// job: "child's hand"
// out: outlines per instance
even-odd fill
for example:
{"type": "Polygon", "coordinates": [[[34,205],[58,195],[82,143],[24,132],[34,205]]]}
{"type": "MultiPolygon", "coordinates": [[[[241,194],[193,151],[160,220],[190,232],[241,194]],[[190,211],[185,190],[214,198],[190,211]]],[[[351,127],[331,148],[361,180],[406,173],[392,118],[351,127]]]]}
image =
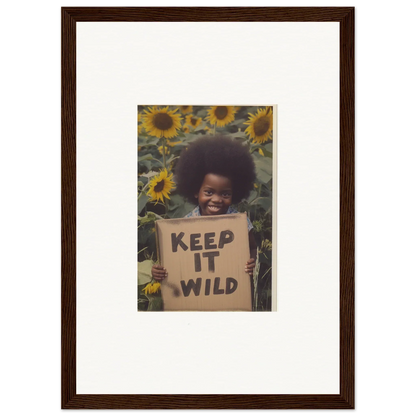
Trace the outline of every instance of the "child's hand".
{"type": "Polygon", "coordinates": [[[166,270],[163,266],[155,264],[152,267],[151,271],[152,275],[155,280],[160,281],[164,279],[168,276],[168,274],[166,270]]]}
{"type": "Polygon", "coordinates": [[[253,271],[255,267],[256,260],[253,258],[252,258],[246,263],[245,268],[245,272],[249,274],[252,278],[253,275],[253,271]]]}

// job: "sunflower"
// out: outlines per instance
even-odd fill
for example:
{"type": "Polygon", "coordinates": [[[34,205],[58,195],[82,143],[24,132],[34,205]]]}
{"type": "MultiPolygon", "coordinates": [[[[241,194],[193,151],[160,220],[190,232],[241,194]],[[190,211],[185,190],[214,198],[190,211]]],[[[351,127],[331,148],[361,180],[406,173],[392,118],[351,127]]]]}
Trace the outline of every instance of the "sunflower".
{"type": "Polygon", "coordinates": [[[249,120],[243,124],[249,125],[244,132],[249,135],[249,138],[253,140],[253,142],[261,144],[267,141],[272,138],[273,119],[272,118],[272,107],[268,107],[263,109],[259,109],[255,115],[249,113],[249,120]]]}
{"type": "Polygon", "coordinates": [[[186,133],[189,133],[190,131],[190,129],[188,125],[184,125],[183,127],[183,131],[186,133]]]}
{"type": "Polygon", "coordinates": [[[154,282],[156,283],[151,283],[147,284],[143,290],[141,291],[144,291],[146,295],[149,294],[157,293],[159,290],[161,286],[162,285],[158,282],[154,282]]]}
{"type": "Polygon", "coordinates": [[[208,119],[211,125],[217,125],[218,127],[222,127],[234,121],[235,109],[233,106],[212,106],[208,111],[208,119]]]}
{"type": "Polygon", "coordinates": [[[202,118],[193,116],[192,114],[185,116],[185,123],[190,126],[194,128],[195,128],[201,124],[202,120],[202,118]]]}
{"type": "Polygon", "coordinates": [[[178,131],[181,126],[181,118],[179,114],[175,114],[177,109],[168,111],[168,107],[159,109],[158,107],[153,107],[144,112],[142,119],[145,130],[151,135],[160,138],[164,137],[169,139],[178,135],[178,131]]]}
{"type": "Polygon", "coordinates": [[[155,176],[150,180],[149,189],[147,195],[151,197],[150,201],[154,201],[158,202],[159,200],[163,203],[164,202],[163,197],[170,199],[169,194],[172,188],[174,188],[174,182],[170,179],[172,179],[173,174],[168,175],[167,169],[163,169],[159,174],[155,176]]]}
{"type": "Polygon", "coordinates": [[[193,110],[193,106],[178,106],[178,107],[182,113],[183,114],[187,114],[192,112],[193,110]]]}

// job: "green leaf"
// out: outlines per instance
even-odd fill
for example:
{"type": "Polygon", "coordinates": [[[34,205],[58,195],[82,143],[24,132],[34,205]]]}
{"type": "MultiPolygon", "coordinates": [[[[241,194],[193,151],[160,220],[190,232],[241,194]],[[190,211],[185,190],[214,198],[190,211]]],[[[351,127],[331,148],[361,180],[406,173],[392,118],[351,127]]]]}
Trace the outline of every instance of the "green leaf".
{"type": "Polygon", "coordinates": [[[149,302],[147,298],[139,298],[138,301],[138,310],[141,311],[146,311],[148,310],[148,306],[149,302]]]}
{"type": "Polygon", "coordinates": [[[146,155],[138,157],[138,161],[140,162],[146,160],[152,160],[153,158],[154,157],[150,154],[146,154],[146,155]]]}
{"type": "MultiPolygon", "coordinates": [[[[260,145],[253,145],[251,148],[252,152],[253,151],[257,149],[261,149],[263,151],[264,155],[263,157],[273,158],[273,154],[270,150],[266,149],[266,146],[260,145]]],[[[258,154],[260,154],[259,152],[258,154]]],[[[262,156],[261,154],[260,156],[262,156]]]]}
{"type": "Polygon", "coordinates": [[[151,211],[148,211],[145,216],[141,217],[139,215],[138,220],[138,222],[142,225],[149,224],[153,224],[156,220],[160,219],[164,219],[161,216],[151,211]]]}
{"type": "Polygon", "coordinates": [[[148,240],[151,235],[153,232],[149,226],[144,226],[146,227],[140,227],[138,230],[138,240],[139,244],[144,245],[149,245],[149,244],[148,240]]]}
{"type": "Polygon", "coordinates": [[[147,296],[149,300],[148,311],[162,311],[163,309],[163,301],[160,295],[161,294],[153,294],[147,296]]]}
{"type": "Polygon", "coordinates": [[[139,157],[138,156],[138,160],[139,164],[144,164],[147,162],[145,161],[152,162],[156,162],[163,166],[163,163],[159,160],[155,158],[150,154],[146,154],[146,155],[139,157]]]}
{"type": "Polygon", "coordinates": [[[187,145],[190,143],[194,142],[194,141],[199,139],[202,135],[202,134],[198,132],[196,133],[192,133],[186,134],[186,137],[184,141],[184,144],[187,145]]]}
{"type": "Polygon", "coordinates": [[[250,193],[249,197],[247,198],[247,202],[250,203],[257,197],[257,191],[253,190],[250,193]]]}
{"type": "Polygon", "coordinates": [[[168,211],[168,214],[169,218],[182,218],[190,212],[195,208],[195,204],[192,204],[188,202],[183,202],[183,203],[175,208],[168,211]]]}
{"type": "Polygon", "coordinates": [[[271,180],[272,176],[272,162],[270,158],[266,158],[260,155],[256,152],[255,151],[252,155],[253,157],[256,169],[257,179],[264,184],[266,184],[271,180]]]}
{"type": "Polygon", "coordinates": [[[207,125],[208,124],[204,121],[202,121],[201,124],[194,129],[194,132],[198,132],[199,131],[204,130],[207,125]]]}
{"type": "Polygon", "coordinates": [[[254,206],[254,204],[260,206],[266,211],[267,211],[271,208],[272,204],[272,202],[271,198],[261,197],[258,198],[251,202],[254,206]]]}
{"type": "MultiPolygon", "coordinates": [[[[230,123],[229,126],[239,125],[243,126],[243,123],[247,120],[243,118],[239,118],[241,119],[237,119],[230,123]]],[[[245,126],[244,128],[246,128],[245,126]]]]}
{"type": "Polygon", "coordinates": [[[147,283],[142,285],[138,285],[138,310],[141,311],[147,311],[148,309],[149,300],[143,291],[144,287],[145,288],[147,284],[147,283]]]}
{"type": "Polygon", "coordinates": [[[170,196],[169,205],[169,209],[172,210],[177,207],[185,203],[185,201],[183,197],[177,194],[174,194],[170,196]]]}
{"type": "Polygon", "coordinates": [[[176,151],[183,148],[183,147],[187,147],[188,146],[187,142],[183,141],[179,142],[181,143],[178,143],[171,147],[172,151],[176,151]]]}
{"type": "Polygon", "coordinates": [[[273,152],[273,145],[272,143],[268,143],[263,146],[266,150],[267,151],[271,153],[273,152]]]}
{"type": "Polygon", "coordinates": [[[142,171],[144,166],[148,171],[152,168],[152,164],[151,161],[145,160],[139,162],[139,170],[142,171]]]}
{"type": "Polygon", "coordinates": [[[171,163],[174,160],[179,158],[179,156],[175,156],[173,153],[167,160],[166,163],[167,165],[171,163]]]}
{"type": "Polygon", "coordinates": [[[151,270],[154,263],[150,260],[145,260],[141,262],[138,262],[138,284],[139,286],[144,285],[151,282],[152,280],[151,270]]]}
{"type": "Polygon", "coordinates": [[[227,136],[236,139],[247,140],[247,136],[245,135],[244,131],[240,131],[242,132],[228,133],[227,132],[227,136]]]}
{"type": "Polygon", "coordinates": [[[161,139],[153,137],[149,138],[150,137],[140,135],[138,141],[138,145],[142,147],[153,146],[157,145],[159,140],[161,139]]]}
{"type": "Polygon", "coordinates": [[[159,174],[160,172],[155,171],[151,171],[145,174],[140,175],[140,179],[141,177],[150,178],[159,174]]]}
{"type": "Polygon", "coordinates": [[[177,194],[175,194],[171,196],[171,197],[168,208],[168,217],[171,218],[182,218],[187,214],[192,211],[195,207],[195,204],[190,203],[185,199],[181,196],[177,194]]]}
{"type": "Polygon", "coordinates": [[[140,214],[149,200],[150,198],[146,194],[142,193],[141,193],[138,199],[138,214],[140,214]]]}

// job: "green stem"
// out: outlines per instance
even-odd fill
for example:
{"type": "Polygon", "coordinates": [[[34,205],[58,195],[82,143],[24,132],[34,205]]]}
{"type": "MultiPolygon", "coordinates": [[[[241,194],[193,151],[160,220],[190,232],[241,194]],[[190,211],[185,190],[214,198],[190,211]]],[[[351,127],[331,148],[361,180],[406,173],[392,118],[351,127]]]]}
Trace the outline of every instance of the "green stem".
{"type": "Polygon", "coordinates": [[[166,202],[168,201],[164,202],[165,212],[164,218],[166,219],[167,218],[168,210],[168,202],[166,202]]]}
{"type": "Polygon", "coordinates": [[[259,256],[259,252],[257,252],[256,259],[256,264],[253,275],[254,296],[254,303],[253,308],[254,306],[254,311],[258,311],[258,299],[259,295],[258,290],[258,278],[260,267],[259,256]]]}
{"type": "Polygon", "coordinates": [[[163,163],[165,169],[166,167],[166,138],[163,138],[163,163]]]}
{"type": "MultiPolygon", "coordinates": [[[[261,197],[261,190],[262,184],[259,183],[258,186],[258,192],[256,200],[261,197]]],[[[257,218],[257,204],[255,204],[255,212],[254,214],[256,220],[257,218]]],[[[251,202],[253,203],[255,202],[255,200],[253,201],[251,202]]]]}

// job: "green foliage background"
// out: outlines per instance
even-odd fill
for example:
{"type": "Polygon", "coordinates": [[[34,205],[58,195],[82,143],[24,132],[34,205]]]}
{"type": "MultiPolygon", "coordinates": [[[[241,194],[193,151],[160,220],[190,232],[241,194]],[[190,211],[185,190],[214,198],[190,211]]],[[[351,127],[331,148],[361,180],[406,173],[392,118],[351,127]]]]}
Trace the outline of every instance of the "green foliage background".
{"type": "MultiPolygon", "coordinates": [[[[149,180],[163,169],[165,165],[169,173],[173,172],[181,151],[191,143],[206,134],[225,134],[234,138],[249,147],[255,163],[257,176],[255,187],[248,198],[236,206],[238,211],[247,213],[253,224],[255,237],[258,249],[257,264],[254,277],[253,311],[271,311],[272,225],[272,165],[273,149],[272,142],[260,143],[253,142],[245,132],[248,126],[242,123],[249,121],[249,114],[256,114],[259,109],[264,109],[265,106],[250,106],[236,107],[235,120],[223,127],[212,126],[207,119],[207,112],[210,106],[193,106],[192,113],[181,114],[181,121],[182,127],[176,136],[168,140],[150,136],[143,127],[142,116],[149,106],[138,106],[138,311],[163,310],[163,303],[159,293],[146,294],[142,291],[148,283],[152,282],[151,269],[153,263],[157,261],[157,255],[155,235],[155,221],[164,218],[182,218],[195,208],[195,204],[190,204],[173,190],[170,195],[170,199],[165,199],[164,203],[151,201],[147,195],[149,180]],[[195,128],[185,123],[185,116],[190,114],[203,120],[195,128]],[[164,147],[168,152],[163,159],[163,140],[168,146],[164,147]]],[[[179,106],[169,106],[169,110],[173,110],[179,106]]]]}

